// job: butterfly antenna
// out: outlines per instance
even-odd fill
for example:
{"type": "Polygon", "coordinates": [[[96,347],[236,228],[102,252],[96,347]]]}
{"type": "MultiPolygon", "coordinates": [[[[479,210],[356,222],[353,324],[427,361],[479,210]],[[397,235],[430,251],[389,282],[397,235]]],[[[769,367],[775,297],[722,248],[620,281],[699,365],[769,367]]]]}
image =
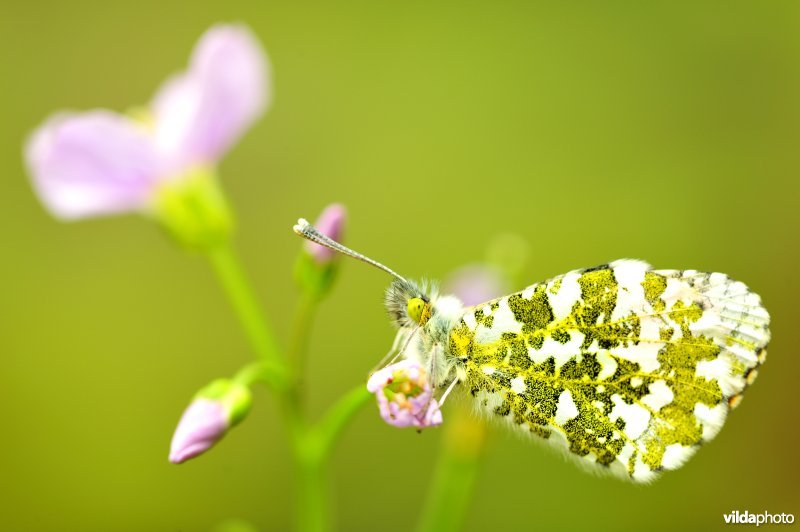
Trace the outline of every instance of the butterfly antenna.
{"type": "Polygon", "coordinates": [[[371,265],[388,273],[394,277],[402,281],[407,282],[404,278],[386,266],[341,244],[321,233],[306,220],[301,218],[293,228],[295,233],[315,243],[371,265]]]}

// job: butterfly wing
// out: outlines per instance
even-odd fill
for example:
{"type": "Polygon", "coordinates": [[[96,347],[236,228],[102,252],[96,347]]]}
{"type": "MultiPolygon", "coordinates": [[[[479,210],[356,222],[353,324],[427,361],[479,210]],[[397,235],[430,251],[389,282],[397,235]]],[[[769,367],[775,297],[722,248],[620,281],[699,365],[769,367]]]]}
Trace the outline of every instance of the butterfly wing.
{"type": "Polygon", "coordinates": [[[700,444],[714,437],[763,363],[769,338],[769,316],[758,297],[743,284],[720,273],[667,270],[653,271],[646,262],[621,260],[597,268],[574,271],[516,293],[469,309],[449,335],[450,351],[466,375],[466,383],[480,407],[574,455],[597,470],[606,470],[642,483],[653,479],[661,470],[678,468],[694,453],[700,444]]]}

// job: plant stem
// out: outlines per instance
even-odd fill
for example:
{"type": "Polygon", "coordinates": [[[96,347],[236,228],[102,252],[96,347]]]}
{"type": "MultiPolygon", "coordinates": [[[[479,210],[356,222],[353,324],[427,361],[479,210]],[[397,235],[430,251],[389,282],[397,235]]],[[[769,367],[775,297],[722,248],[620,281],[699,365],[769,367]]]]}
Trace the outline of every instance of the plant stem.
{"type": "Polygon", "coordinates": [[[296,464],[298,471],[297,495],[300,502],[297,507],[297,520],[300,530],[308,532],[320,532],[328,529],[330,525],[329,507],[327,502],[328,484],[327,467],[334,445],[346,424],[371,396],[364,386],[360,385],[349,392],[338,401],[315,427],[309,427],[300,434],[301,439],[296,446],[296,464]]]}
{"type": "MultiPolygon", "coordinates": [[[[315,317],[319,299],[311,294],[303,293],[300,298],[295,311],[291,338],[289,346],[289,363],[292,365],[293,373],[299,380],[305,375],[305,369],[311,326],[315,317]]],[[[298,397],[298,401],[302,402],[302,397],[298,397]]]]}
{"type": "Polygon", "coordinates": [[[260,359],[259,361],[252,362],[244,366],[237,372],[233,378],[233,380],[247,386],[251,386],[257,382],[263,382],[268,383],[273,381],[279,377],[273,375],[273,367],[265,365],[260,359]]]}
{"type": "Polygon", "coordinates": [[[297,400],[296,380],[289,377],[289,369],[280,354],[275,340],[239,261],[230,244],[226,244],[207,251],[207,256],[259,360],[246,366],[239,371],[235,378],[249,384],[257,380],[264,380],[276,393],[294,452],[293,456],[297,473],[298,506],[297,524],[300,530],[317,532],[324,529],[324,488],[321,481],[321,468],[311,445],[310,432],[305,422],[297,400]]]}
{"type": "Polygon", "coordinates": [[[286,388],[287,368],[279,353],[278,347],[267,321],[255,297],[242,267],[229,242],[211,249],[207,252],[207,256],[235,311],[251,344],[265,367],[271,370],[265,373],[265,377],[270,385],[278,389],[286,388]]]}
{"type": "Polygon", "coordinates": [[[329,510],[327,500],[328,490],[326,465],[327,457],[320,453],[312,433],[307,431],[303,444],[296,449],[297,487],[296,522],[300,531],[307,532],[321,532],[328,530],[330,523],[329,510]]]}
{"type": "Polygon", "coordinates": [[[461,529],[478,473],[484,447],[485,429],[483,422],[461,409],[454,411],[443,436],[443,442],[434,476],[417,531],[422,532],[440,532],[457,531],[461,529]]]}
{"type": "Polygon", "coordinates": [[[304,370],[308,338],[319,298],[307,294],[303,296],[297,311],[291,346],[291,368],[281,355],[268,323],[248,282],[245,274],[230,243],[207,250],[207,256],[225,291],[259,360],[243,367],[234,378],[249,385],[258,380],[266,381],[276,393],[292,444],[296,475],[296,522],[299,530],[306,532],[322,532],[328,529],[330,521],[327,499],[327,464],[333,445],[346,424],[370,395],[362,385],[347,394],[334,405],[318,427],[310,426],[302,410],[297,377],[304,370]]]}
{"type": "Polygon", "coordinates": [[[319,440],[319,445],[323,456],[328,456],[332,451],[333,446],[337,440],[344,428],[359,409],[365,405],[372,396],[363,383],[353,389],[344,396],[331,408],[323,419],[317,426],[317,436],[319,440]]]}

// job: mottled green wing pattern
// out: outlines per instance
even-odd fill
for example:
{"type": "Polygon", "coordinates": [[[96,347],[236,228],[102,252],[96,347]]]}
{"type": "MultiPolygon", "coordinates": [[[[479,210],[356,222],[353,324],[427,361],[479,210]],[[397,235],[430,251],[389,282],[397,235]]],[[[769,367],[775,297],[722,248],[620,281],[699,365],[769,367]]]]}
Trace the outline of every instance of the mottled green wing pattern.
{"type": "Polygon", "coordinates": [[[599,469],[643,482],[651,480],[662,470],[679,468],[701,444],[717,435],[729,411],[739,403],[743,391],[754,381],[769,339],[769,316],[756,293],[723,274],[692,271],[654,271],[642,261],[623,260],[592,269],[575,271],[469,310],[450,334],[450,353],[454,356],[478,405],[526,432],[539,436],[599,469]]]}

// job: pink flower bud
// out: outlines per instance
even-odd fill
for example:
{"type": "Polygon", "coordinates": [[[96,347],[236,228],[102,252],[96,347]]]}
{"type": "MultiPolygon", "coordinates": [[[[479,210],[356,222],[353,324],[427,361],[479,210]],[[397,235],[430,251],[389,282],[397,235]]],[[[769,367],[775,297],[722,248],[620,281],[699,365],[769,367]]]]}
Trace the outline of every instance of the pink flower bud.
{"type": "Polygon", "coordinates": [[[386,367],[373,374],[368,381],[367,389],[376,395],[381,416],[389,424],[398,427],[409,427],[424,428],[441,424],[443,420],[438,402],[433,396],[433,392],[425,370],[420,364],[409,360],[405,360],[386,367]]]}
{"type": "Polygon", "coordinates": [[[251,394],[247,386],[225,379],[218,379],[199,391],[194,399],[183,413],[172,439],[169,458],[170,462],[178,464],[205,452],[221,439],[228,430],[244,418],[249,410],[251,402],[251,394]]]}
{"type": "MultiPolygon", "coordinates": [[[[335,203],[327,206],[320,215],[315,224],[316,229],[333,240],[340,241],[343,233],[346,216],[346,210],[344,206],[340,204],[335,203]]],[[[333,259],[335,252],[323,246],[308,241],[305,243],[306,249],[318,264],[327,264],[333,259]]]]}
{"type": "Polygon", "coordinates": [[[183,414],[172,439],[169,458],[170,462],[178,464],[205,452],[224,436],[228,428],[228,419],[220,402],[204,398],[198,398],[192,402],[183,414]]]}

